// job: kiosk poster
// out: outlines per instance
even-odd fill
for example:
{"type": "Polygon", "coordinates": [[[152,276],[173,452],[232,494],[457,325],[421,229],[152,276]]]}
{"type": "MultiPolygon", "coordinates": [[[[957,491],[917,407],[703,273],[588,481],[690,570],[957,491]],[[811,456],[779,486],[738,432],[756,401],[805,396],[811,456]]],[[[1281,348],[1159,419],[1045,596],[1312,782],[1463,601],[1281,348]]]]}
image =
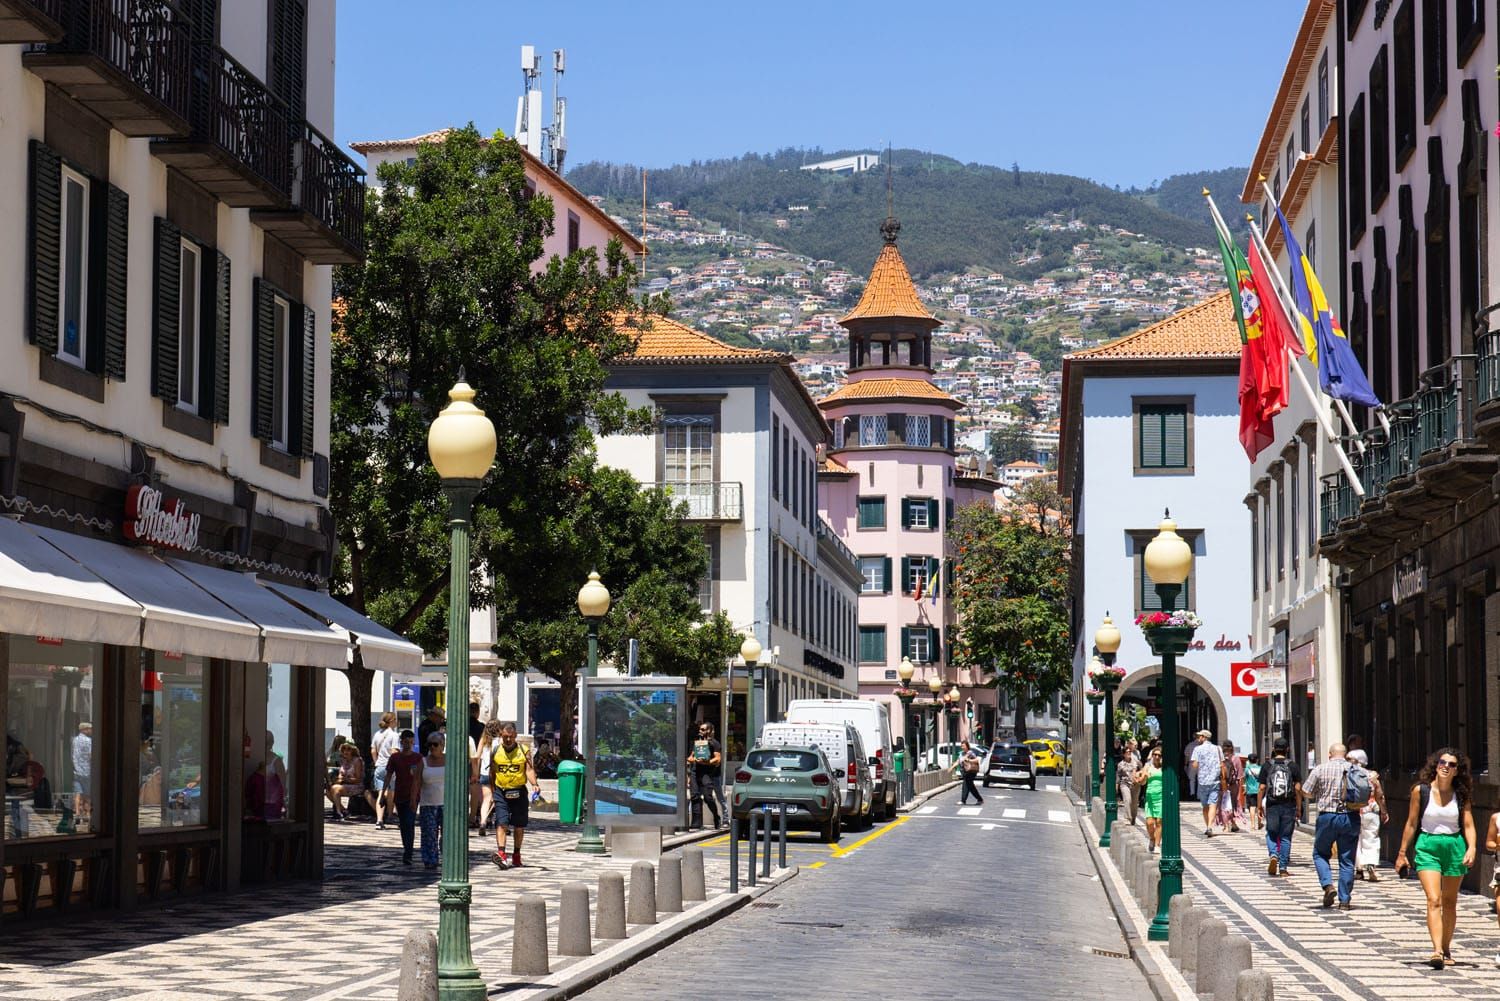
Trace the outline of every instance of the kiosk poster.
{"type": "Polygon", "coordinates": [[[634,826],[675,826],[686,823],[685,758],[684,754],[686,690],[685,678],[588,678],[585,690],[585,715],[586,751],[591,762],[588,787],[589,821],[597,825],[634,826]]]}

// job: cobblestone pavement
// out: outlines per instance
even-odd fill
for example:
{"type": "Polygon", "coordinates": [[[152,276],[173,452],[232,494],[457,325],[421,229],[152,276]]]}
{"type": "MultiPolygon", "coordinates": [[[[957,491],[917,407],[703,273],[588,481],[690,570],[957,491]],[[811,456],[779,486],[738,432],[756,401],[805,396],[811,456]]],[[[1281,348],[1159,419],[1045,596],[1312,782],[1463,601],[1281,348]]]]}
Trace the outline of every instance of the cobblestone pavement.
{"type": "Polygon", "coordinates": [[[1438,972],[1424,964],[1432,949],[1425,923],[1425,898],[1416,879],[1400,880],[1388,866],[1378,871],[1378,883],[1355,882],[1350,911],[1321,908],[1321,891],[1311,859],[1312,837],[1299,831],[1293,839],[1291,876],[1274,880],[1265,873],[1267,855],[1263,830],[1204,838],[1198,808],[1184,807],[1182,824],[1187,890],[1253,943],[1255,965],[1275,971],[1277,999],[1441,999],[1500,999],[1500,972],[1494,961],[1500,938],[1490,900],[1475,894],[1461,894],[1453,951],[1458,964],[1438,972]]]}
{"type": "Polygon", "coordinates": [[[960,810],[956,788],[929,802],[932,812],[919,812],[868,832],[853,833],[814,870],[808,865],[794,881],[725,920],[701,930],[581,996],[592,1001],[728,998],[749,999],[991,998],[1021,1001],[1107,997],[1112,1001],[1149,1001],[1153,997],[1141,973],[1125,956],[1126,949],[1075,823],[1050,817],[1069,809],[1055,782],[1046,781],[1037,789],[986,789],[984,805],[960,810]]]}
{"type": "MultiPolygon", "coordinates": [[[[328,825],[326,880],[281,884],[77,923],[10,934],[0,943],[0,998],[18,1001],[336,1001],[394,996],[403,936],[409,928],[437,928],[436,871],[400,865],[400,838],[394,826],[382,832],[368,824],[328,825]]],[[[491,989],[508,982],[514,896],[523,889],[546,897],[553,941],[562,884],[577,879],[596,886],[597,874],[607,868],[628,872],[631,862],[571,853],[578,832],[535,817],[525,843],[526,868],[502,873],[489,864],[494,839],[472,835],[470,861],[475,896],[471,914],[475,961],[491,989]]],[[[728,866],[706,858],[706,879],[711,897],[727,888],[728,866]]]]}

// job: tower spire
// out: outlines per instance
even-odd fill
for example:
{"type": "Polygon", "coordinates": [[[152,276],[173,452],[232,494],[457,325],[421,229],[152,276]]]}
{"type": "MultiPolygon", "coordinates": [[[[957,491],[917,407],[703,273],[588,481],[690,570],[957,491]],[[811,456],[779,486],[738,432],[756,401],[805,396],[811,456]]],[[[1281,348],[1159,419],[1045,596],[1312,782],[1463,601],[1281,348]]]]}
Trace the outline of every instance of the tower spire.
{"type": "Polygon", "coordinates": [[[887,216],[880,229],[886,244],[895,244],[900,230],[900,222],[894,217],[893,198],[893,174],[891,154],[891,145],[888,140],[886,158],[887,216]]]}

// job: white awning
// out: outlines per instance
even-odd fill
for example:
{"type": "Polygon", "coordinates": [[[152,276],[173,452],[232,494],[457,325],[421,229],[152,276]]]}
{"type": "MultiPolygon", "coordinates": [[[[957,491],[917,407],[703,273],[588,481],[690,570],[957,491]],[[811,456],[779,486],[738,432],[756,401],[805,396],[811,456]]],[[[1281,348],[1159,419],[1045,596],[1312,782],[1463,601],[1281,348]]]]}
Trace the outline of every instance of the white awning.
{"type": "Polygon", "coordinates": [[[391,672],[419,672],[422,666],[422,650],[416,645],[345,605],[325,592],[295,587],[275,582],[261,581],[262,585],[328,623],[335,630],[351,635],[358,645],[365,668],[391,672]]]}
{"type": "Polygon", "coordinates": [[[8,518],[0,518],[0,632],[127,646],[139,645],[144,609],[84,567],[43,540],[28,527],[8,518]]]}
{"type": "Polygon", "coordinates": [[[144,627],[138,643],[148,649],[247,662],[261,662],[261,629],[159,559],[137,549],[39,527],[36,533],[144,608],[144,627]]]}
{"type": "Polygon", "coordinates": [[[174,569],[248,619],[261,627],[263,644],[259,662],[342,669],[348,661],[349,641],[347,634],[334,632],[319,620],[307,615],[258,583],[253,575],[171,558],[165,561],[174,569]]]}

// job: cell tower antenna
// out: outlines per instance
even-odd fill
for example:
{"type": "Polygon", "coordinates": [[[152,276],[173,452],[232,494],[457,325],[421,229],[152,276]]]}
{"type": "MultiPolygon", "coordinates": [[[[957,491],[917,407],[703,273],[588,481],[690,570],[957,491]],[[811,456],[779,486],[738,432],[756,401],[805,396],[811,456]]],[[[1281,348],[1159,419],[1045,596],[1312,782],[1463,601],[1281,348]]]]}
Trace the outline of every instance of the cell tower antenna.
{"type": "Polygon", "coordinates": [[[538,82],[540,65],[534,46],[524,44],[521,48],[521,69],[523,76],[523,93],[518,100],[515,124],[514,137],[518,144],[540,159],[542,151],[542,140],[545,131],[542,124],[541,95],[538,82]]]}
{"type": "Polygon", "coordinates": [[[562,78],[565,72],[565,50],[559,49],[553,51],[554,63],[554,103],[552,124],[545,131],[548,147],[548,164],[557,174],[562,174],[567,150],[566,129],[566,100],[560,93],[562,78]]]}

